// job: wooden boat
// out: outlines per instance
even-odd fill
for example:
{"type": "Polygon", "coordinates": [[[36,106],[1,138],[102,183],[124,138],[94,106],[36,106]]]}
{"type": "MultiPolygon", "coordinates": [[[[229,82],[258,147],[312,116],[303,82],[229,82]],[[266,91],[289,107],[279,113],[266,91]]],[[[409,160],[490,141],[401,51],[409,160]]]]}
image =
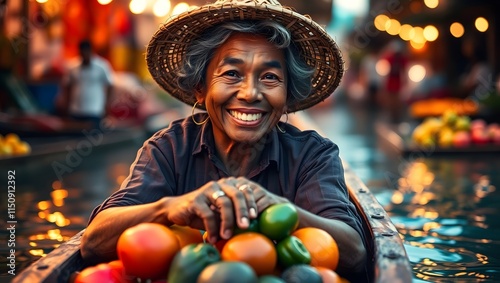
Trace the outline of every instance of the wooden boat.
{"type": "MultiPolygon", "coordinates": [[[[370,191],[348,166],[344,164],[346,182],[350,192],[351,200],[356,206],[358,210],[363,217],[366,234],[369,244],[368,250],[371,257],[370,276],[373,283],[412,282],[412,273],[408,257],[398,232],[386,212],[370,191]]],[[[24,270],[13,279],[12,283],[22,283],[26,282],[35,283],[64,283],[71,282],[76,272],[83,269],[85,264],[80,254],[79,246],[83,230],[66,242],[24,270]]]]}

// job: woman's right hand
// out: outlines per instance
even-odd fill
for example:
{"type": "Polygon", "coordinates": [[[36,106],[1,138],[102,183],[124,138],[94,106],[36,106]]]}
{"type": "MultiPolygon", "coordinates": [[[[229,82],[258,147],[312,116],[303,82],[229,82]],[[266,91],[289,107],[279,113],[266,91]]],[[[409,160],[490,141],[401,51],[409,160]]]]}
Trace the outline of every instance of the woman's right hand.
{"type": "Polygon", "coordinates": [[[231,177],[209,182],[198,189],[189,193],[180,196],[164,198],[167,214],[168,221],[174,224],[194,227],[192,228],[207,230],[210,242],[214,243],[220,239],[229,239],[232,235],[236,225],[243,229],[248,228],[250,219],[257,217],[257,207],[253,191],[256,189],[262,189],[260,185],[243,177],[236,178],[231,177]]]}

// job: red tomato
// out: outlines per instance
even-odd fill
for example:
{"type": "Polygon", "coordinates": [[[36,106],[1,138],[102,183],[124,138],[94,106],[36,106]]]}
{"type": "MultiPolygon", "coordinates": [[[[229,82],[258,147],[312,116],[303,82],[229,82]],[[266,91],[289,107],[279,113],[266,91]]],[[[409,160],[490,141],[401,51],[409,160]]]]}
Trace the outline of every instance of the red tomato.
{"type": "Polygon", "coordinates": [[[127,275],[125,269],[121,260],[115,260],[108,263],[106,263],[109,267],[113,273],[113,276],[121,282],[126,283],[133,283],[135,278],[134,276],[127,275]]]}
{"type": "Polygon", "coordinates": [[[107,264],[98,264],[98,265],[85,268],[85,269],[78,274],[76,278],[74,283],[97,283],[95,282],[104,283],[122,283],[118,278],[117,280],[115,273],[111,267],[107,264]]]}
{"type": "Polygon", "coordinates": [[[141,223],[124,231],[118,240],[117,247],[118,257],[123,263],[126,273],[130,275],[145,279],[153,279],[166,278],[172,260],[175,255],[181,248],[176,235],[167,227],[161,224],[155,223],[141,223]]]}

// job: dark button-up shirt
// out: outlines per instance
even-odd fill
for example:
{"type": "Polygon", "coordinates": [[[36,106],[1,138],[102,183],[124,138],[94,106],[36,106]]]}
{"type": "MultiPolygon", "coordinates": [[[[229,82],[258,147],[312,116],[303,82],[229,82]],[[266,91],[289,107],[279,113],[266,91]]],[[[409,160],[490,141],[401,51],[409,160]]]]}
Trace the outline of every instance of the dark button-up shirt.
{"type": "MultiPolygon", "coordinates": [[[[283,196],[300,207],[322,217],[343,221],[355,229],[363,236],[360,220],[354,206],[349,200],[344,177],[344,172],[337,145],[313,131],[301,131],[291,125],[281,123],[280,127],[287,132],[282,133],[274,129],[260,142],[251,146],[241,146],[240,150],[259,160],[257,167],[246,177],[258,183],[272,193],[283,196]]],[[[189,116],[188,118],[172,122],[168,128],[161,130],[147,140],[139,151],[128,176],[119,190],[114,193],[93,211],[90,219],[106,208],[120,206],[135,205],[154,202],[165,196],[177,196],[193,191],[210,181],[229,176],[226,167],[218,156],[215,147],[211,123],[209,122],[202,126],[195,125],[189,116]]],[[[197,114],[196,120],[201,121],[205,119],[205,114],[197,114]]],[[[237,162],[228,166],[238,166],[237,162]]]]}

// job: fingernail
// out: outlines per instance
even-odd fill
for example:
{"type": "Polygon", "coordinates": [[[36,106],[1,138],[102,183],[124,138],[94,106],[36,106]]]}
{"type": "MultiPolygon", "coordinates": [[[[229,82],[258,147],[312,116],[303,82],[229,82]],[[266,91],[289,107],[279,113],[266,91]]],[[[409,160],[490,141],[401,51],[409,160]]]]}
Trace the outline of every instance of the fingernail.
{"type": "Polygon", "coordinates": [[[231,230],[225,230],[222,236],[223,236],[223,238],[227,240],[227,239],[231,238],[232,234],[231,230]]]}
{"type": "Polygon", "coordinates": [[[242,227],[240,228],[247,228],[249,225],[249,221],[247,217],[242,217],[241,220],[241,225],[242,227]]]}
{"type": "Polygon", "coordinates": [[[249,213],[251,218],[256,218],[257,216],[257,214],[255,208],[250,208],[249,213]]]}

